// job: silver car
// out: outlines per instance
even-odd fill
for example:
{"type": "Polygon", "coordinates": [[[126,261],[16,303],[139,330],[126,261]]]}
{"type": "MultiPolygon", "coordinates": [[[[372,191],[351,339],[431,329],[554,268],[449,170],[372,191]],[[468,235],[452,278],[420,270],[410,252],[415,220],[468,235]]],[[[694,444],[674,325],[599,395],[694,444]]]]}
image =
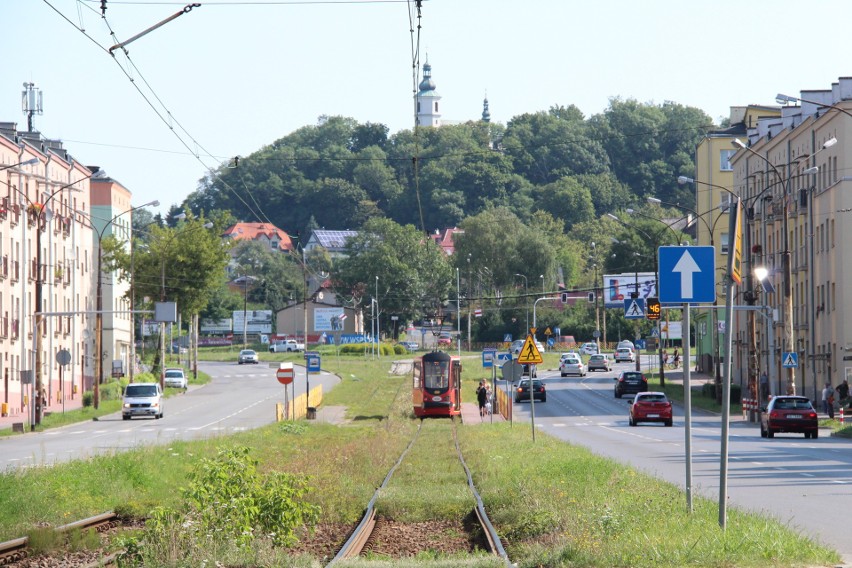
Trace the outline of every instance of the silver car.
{"type": "Polygon", "coordinates": [[[582,377],[586,375],[586,368],[581,359],[579,358],[565,358],[560,365],[560,373],[561,377],[565,377],[569,375],[577,375],[582,377]]]}
{"type": "Polygon", "coordinates": [[[612,362],[606,354],[596,354],[590,356],[588,363],[588,371],[598,370],[607,371],[612,371],[612,362]]]}
{"type": "Polygon", "coordinates": [[[249,349],[245,349],[240,351],[238,358],[238,364],[258,364],[259,360],[257,352],[249,349]]]}
{"type": "Polygon", "coordinates": [[[188,389],[188,380],[182,368],[166,368],[164,375],[164,385],[168,387],[184,389],[188,389]]]}

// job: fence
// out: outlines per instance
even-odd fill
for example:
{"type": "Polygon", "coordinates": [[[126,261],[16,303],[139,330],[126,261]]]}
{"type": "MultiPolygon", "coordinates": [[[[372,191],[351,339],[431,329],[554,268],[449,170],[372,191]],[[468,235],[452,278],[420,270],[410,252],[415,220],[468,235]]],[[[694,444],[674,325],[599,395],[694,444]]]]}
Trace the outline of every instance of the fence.
{"type": "Polygon", "coordinates": [[[298,395],[294,400],[289,402],[289,407],[283,403],[276,403],[276,420],[280,422],[286,420],[296,420],[307,417],[313,419],[316,415],[308,416],[310,408],[315,414],[317,406],[318,408],[322,402],[323,396],[323,390],[322,385],[318,385],[309,391],[309,399],[306,401],[306,394],[298,395]]]}

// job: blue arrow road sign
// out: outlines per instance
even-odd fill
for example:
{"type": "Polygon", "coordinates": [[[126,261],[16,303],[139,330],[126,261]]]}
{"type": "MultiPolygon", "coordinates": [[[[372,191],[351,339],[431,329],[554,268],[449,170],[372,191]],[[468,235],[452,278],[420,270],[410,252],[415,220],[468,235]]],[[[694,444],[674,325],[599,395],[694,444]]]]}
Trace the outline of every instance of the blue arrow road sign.
{"type": "Polygon", "coordinates": [[[624,300],[624,315],[625,319],[645,319],[645,298],[631,298],[624,300]]]}
{"type": "Polygon", "coordinates": [[[711,303],[716,299],[715,276],[715,247],[707,246],[667,246],[658,248],[659,282],[659,300],[664,303],[686,303],[690,304],[711,303]]]}
{"type": "Polygon", "coordinates": [[[783,352],[782,359],[782,368],[798,368],[798,352],[783,352]]]}

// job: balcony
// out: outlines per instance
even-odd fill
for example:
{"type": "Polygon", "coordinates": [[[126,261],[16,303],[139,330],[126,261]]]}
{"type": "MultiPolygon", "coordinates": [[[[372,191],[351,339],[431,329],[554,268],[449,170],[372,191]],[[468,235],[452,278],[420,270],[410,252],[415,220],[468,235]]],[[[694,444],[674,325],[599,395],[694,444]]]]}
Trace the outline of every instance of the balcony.
{"type": "Polygon", "coordinates": [[[0,201],[0,220],[4,220],[8,217],[9,203],[8,204],[9,198],[4,196],[0,201]]]}

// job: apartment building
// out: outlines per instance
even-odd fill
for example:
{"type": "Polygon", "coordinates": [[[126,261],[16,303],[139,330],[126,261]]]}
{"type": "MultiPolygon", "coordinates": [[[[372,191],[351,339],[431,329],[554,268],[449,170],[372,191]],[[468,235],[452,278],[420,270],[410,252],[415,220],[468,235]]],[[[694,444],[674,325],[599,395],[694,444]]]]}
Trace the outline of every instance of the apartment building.
{"type": "MultiPolygon", "coordinates": [[[[852,150],[852,77],[841,77],[829,89],[803,91],[797,96],[779,96],[780,116],[760,118],[756,125],[750,125],[742,142],[748,146],[732,156],[733,186],[744,202],[750,250],[743,251],[751,268],[763,264],[769,271],[769,280],[776,291],[767,293],[758,286],[740,293],[756,293],[758,304],[770,306],[775,342],[768,346],[766,324],[770,318],[755,323],[754,335],[762,368],[777,369],[776,376],[770,378],[770,392],[785,392],[792,377],[796,392],[817,400],[823,384],[829,382],[834,385],[846,378],[852,379],[852,318],[844,317],[844,304],[852,301],[852,266],[852,250],[842,243],[852,242],[852,178],[846,165],[852,150]],[[784,299],[789,277],[792,311],[784,299]],[[783,260],[787,255],[791,269],[786,271],[783,260]]],[[[735,347],[739,352],[748,351],[751,338],[746,313],[736,317],[733,327],[735,347]]]]}
{"type": "Polygon", "coordinates": [[[18,132],[16,123],[0,123],[0,382],[0,411],[8,416],[31,414],[34,383],[41,382],[45,411],[60,408],[64,398],[78,397],[92,385],[92,360],[91,317],[84,312],[94,309],[92,283],[92,239],[90,230],[75,211],[88,211],[90,198],[89,170],[74,160],[58,141],[46,139],[36,132],[18,132]],[[35,333],[35,312],[44,313],[42,333],[35,333]]]}

